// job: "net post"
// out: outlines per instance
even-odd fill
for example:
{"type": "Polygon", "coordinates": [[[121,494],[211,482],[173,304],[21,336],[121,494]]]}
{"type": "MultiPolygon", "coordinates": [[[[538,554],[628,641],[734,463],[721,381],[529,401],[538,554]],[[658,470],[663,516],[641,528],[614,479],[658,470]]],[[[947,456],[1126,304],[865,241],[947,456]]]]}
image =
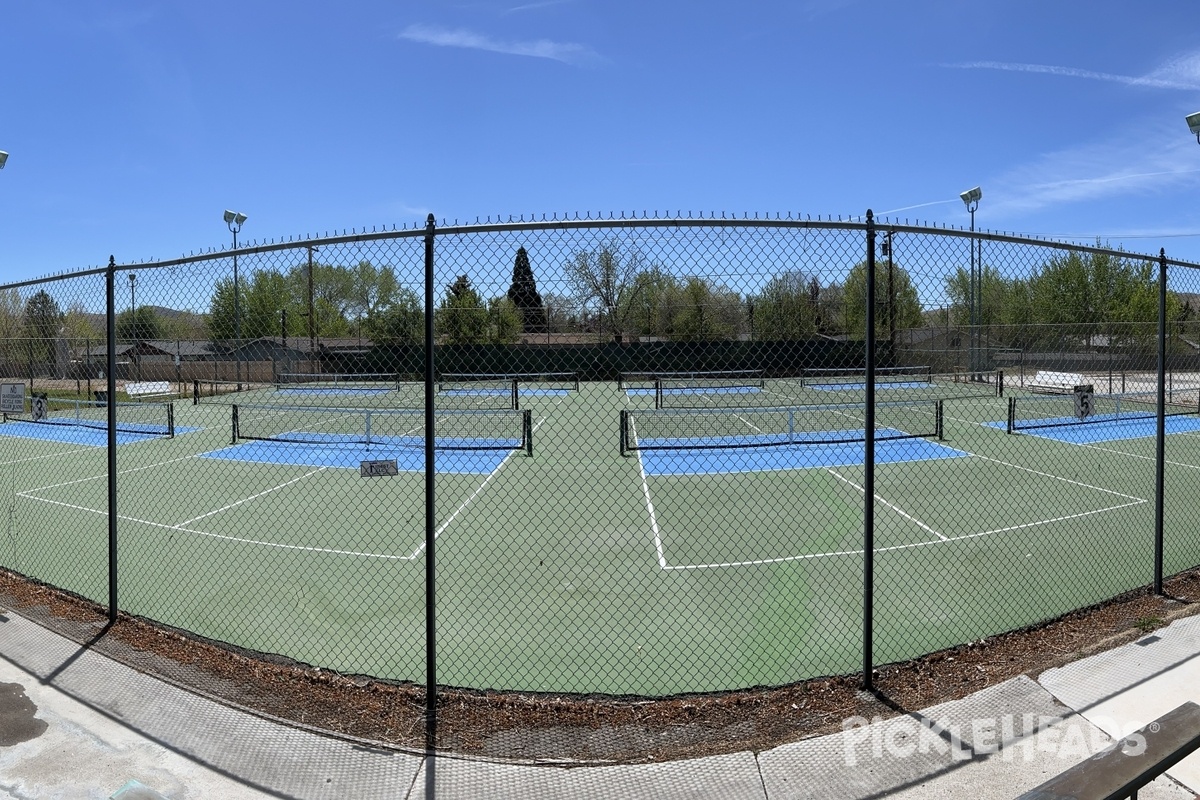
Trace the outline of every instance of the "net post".
{"type": "Polygon", "coordinates": [[[175,432],[174,409],[174,402],[167,402],[167,438],[174,438],[175,432]]]}
{"type": "Polygon", "coordinates": [[[193,400],[193,405],[198,405],[200,402],[200,382],[197,380],[193,380],[192,392],[193,400]]]}
{"type": "Polygon", "coordinates": [[[1004,397],[1004,371],[1001,369],[997,369],[997,396],[1004,397]]]}
{"type": "Polygon", "coordinates": [[[940,441],[944,440],[944,400],[938,399],[935,403],[935,418],[936,438],[940,441]]]}
{"type": "Polygon", "coordinates": [[[519,381],[517,378],[513,378],[510,389],[511,393],[511,407],[516,410],[520,410],[519,393],[519,381]]]}
{"type": "Polygon", "coordinates": [[[624,457],[628,456],[628,411],[623,408],[620,412],[620,430],[619,434],[620,448],[620,455],[624,457]]]}
{"type": "Polygon", "coordinates": [[[533,457],[533,436],[532,415],[530,410],[526,410],[522,412],[522,434],[525,445],[526,452],[529,457],[533,457]]]}
{"type": "Polygon", "coordinates": [[[365,411],[365,438],[368,448],[372,443],[372,413],[369,409],[365,411]]]}
{"type": "Polygon", "coordinates": [[[1015,427],[1016,402],[1017,398],[1013,396],[1008,397],[1007,419],[1006,432],[1010,434],[1014,433],[1015,427]]]}
{"type": "Polygon", "coordinates": [[[238,440],[239,426],[239,413],[237,404],[233,404],[231,414],[231,445],[236,445],[238,440]]]}
{"type": "Polygon", "coordinates": [[[655,405],[656,410],[664,407],[663,402],[663,393],[662,380],[656,376],[654,379],[655,405]]]}

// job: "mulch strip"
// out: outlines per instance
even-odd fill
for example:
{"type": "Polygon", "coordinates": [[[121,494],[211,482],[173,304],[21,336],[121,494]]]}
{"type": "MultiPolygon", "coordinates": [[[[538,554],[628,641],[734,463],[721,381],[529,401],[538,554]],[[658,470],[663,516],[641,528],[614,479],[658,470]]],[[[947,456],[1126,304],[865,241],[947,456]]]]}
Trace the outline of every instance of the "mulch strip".
{"type": "MultiPolygon", "coordinates": [[[[1200,567],[1168,580],[1160,597],[1143,588],[1029,628],[990,637],[875,670],[874,683],[882,698],[861,691],[861,675],[814,678],[786,686],[662,698],[564,695],[443,689],[438,696],[437,747],[460,754],[540,762],[638,763],[768,748],[839,730],[848,716],[887,717],[954,700],[1022,674],[1035,677],[1044,670],[1135,640],[1178,618],[1200,612],[1200,567]]],[[[291,723],[393,749],[425,750],[424,687],[339,673],[217,643],[137,617],[123,615],[105,632],[105,608],[0,568],[0,605],[127,665],[219,701],[291,723]]]]}

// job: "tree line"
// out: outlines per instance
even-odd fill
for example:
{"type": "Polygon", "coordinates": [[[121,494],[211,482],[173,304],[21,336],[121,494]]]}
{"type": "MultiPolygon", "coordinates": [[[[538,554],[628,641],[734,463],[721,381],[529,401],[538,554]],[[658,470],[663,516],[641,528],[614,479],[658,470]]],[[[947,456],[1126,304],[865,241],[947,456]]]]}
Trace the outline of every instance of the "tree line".
{"type": "MultiPolygon", "coordinates": [[[[795,340],[819,336],[862,338],[866,320],[866,263],[853,264],[842,281],[825,281],[798,268],[779,272],[756,291],[743,292],[706,277],[677,275],[669,266],[614,243],[576,252],[560,265],[565,294],[540,293],[527,250],[519,247],[514,257],[510,287],[503,296],[484,298],[466,273],[445,286],[433,315],[436,340],[447,344],[512,344],[529,334],[584,332],[608,341],[653,340],[693,341],[730,339],[795,340]]],[[[232,277],[217,281],[206,314],[161,312],[148,305],[119,312],[116,322],[119,341],[205,338],[219,343],[275,336],[334,338],[358,336],[380,344],[423,343],[426,320],[420,297],[400,282],[393,267],[364,261],[351,266],[316,263],[286,270],[260,269],[240,278],[236,304],[232,277]]],[[[1038,347],[1068,328],[1088,329],[1088,336],[1105,335],[1110,346],[1141,346],[1154,340],[1158,313],[1157,273],[1152,264],[1111,254],[1070,252],[1050,259],[1027,277],[1007,277],[989,263],[979,267],[978,323],[988,331],[988,347],[1038,347]]],[[[16,289],[0,292],[0,354],[9,360],[53,361],[55,339],[65,338],[77,348],[90,339],[103,340],[102,318],[74,302],[64,310],[44,288],[23,300],[16,289]]],[[[942,288],[949,303],[940,309],[923,308],[917,287],[906,269],[886,258],[876,262],[876,335],[882,338],[910,328],[969,325],[969,272],[960,265],[946,277],[942,288]]],[[[1172,292],[1166,300],[1172,332],[1186,333],[1200,326],[1190,301],[1172,292]]]]}

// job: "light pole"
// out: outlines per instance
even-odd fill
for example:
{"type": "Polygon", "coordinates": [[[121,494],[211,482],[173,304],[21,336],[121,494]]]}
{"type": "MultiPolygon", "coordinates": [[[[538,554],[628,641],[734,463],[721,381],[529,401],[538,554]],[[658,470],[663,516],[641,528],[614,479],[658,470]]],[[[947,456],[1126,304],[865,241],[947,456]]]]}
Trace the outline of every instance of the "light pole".
{"type": "MultiPolygon", "coordinates": [[[[970,215],[970,230],[972,234],[970,245],[971,252],[968,299],[969,315],[969,346],[968,369],[972,380],[978,380],[977,372],[978,326],[980,321],[979,296],[981,294],[980,277],[977,273],[974,215],[982,195],[981,188],[977,186],[960,194],[960,195],[970,215]]],[[[981,271],[982,264],[977,267],[981,271]]]]}
{"type": "Polygon", "coordinates": [[[8,157],[8,152],[4,151],[0,151],[0,169],[3,169],[8,157]]]}
{"type": "Polygon", "coordinates": [[[136,299],[135,289],[136,281],[136,273],[130,272],[128,276],[131,294],[130,319],[130,331],[134,346],[130,356],[135,360],[135,365],[137,372],[137,378],[140,382],[140,359],[137,352],[138,330],[136,299]]]}
{"type": "MultiPolygon", "coordinates": [[[[1190,130],[1197,138],[1198,143],[1200,143],[1200,112],[1196,112],[1186,116],[1186,122],[1188,123],[1190,130]]],[[[3,158],[6,154],[0,153],[0,168],[3,164],[3,158]]]]}
{"type": "Polygon", "coordinates": [[[223,217],[233,237],[234,323],[236,358],[236,378],[240,390],[241,376],[241,343],[240,307],[239,296],[240,292],[238,272],[237,247],[237,235],[247,218],[244,214],[225,209],[223,217]]]}
{"type": "Polygon", "coordinates": [[[888,230],[881,244],[881,254],[887,258],[887,308],[889,343],[895,349],[896,331],[895,317],[896,313],[896,300],[894,282],[894,262],[893,235],[894,231],[888,230]]]}

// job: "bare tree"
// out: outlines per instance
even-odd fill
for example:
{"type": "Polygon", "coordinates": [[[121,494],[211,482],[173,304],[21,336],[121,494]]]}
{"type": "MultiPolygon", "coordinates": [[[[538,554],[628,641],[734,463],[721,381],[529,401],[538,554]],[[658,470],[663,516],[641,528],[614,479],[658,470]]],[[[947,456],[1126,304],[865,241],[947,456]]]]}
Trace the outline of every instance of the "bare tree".
{"type": "Polygon", "coordinates": [[[602,335],[606,319],[609,331],[615,338],[624,332],[626,315],[630,307],[628,289],[638,274],[643,269],[644,259],[637,250],[623,256],[615,243],[607,243],[595,251],[580,251],[563,267],[570,285],[580,305],[585,306],[593,302],[599,305],[602,335]]]}

